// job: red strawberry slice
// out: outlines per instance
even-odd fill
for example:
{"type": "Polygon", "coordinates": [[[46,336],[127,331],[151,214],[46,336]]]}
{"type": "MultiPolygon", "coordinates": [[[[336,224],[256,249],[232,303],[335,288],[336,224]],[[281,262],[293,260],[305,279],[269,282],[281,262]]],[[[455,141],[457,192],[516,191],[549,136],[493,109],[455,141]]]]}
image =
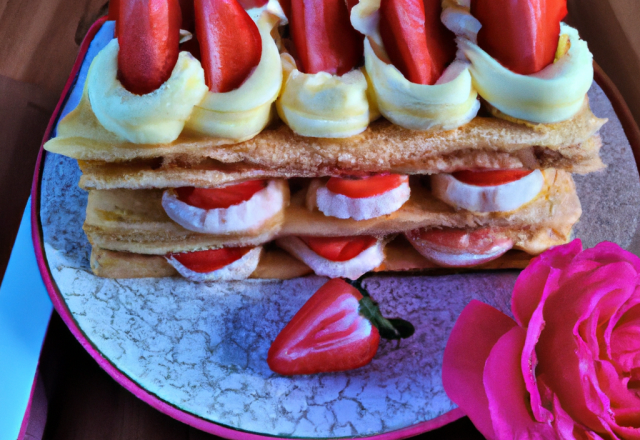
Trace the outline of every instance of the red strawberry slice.
{"type": "Polygon", "coordinates": [[[279,0],[279,2],[282,8],[285,15],[290,22],[291,18],[291,0],[279,0]]]}
{"type": "Polygon", "coordinates": [[[173,257],[189,270],[199,273],[208,273],[222,268],[240,259],[252,249],[252,247],[243,247],[241,248],[222,248],[213,250],[209,250],[181,253],[168,254],[169,257],[173,257]]]}
{"type": "Polygon", "coordinates": [[[320,256],[331,261],[342,262],[350,260],[372,246],[377,242],[377,238],[370,236],[357,236],[355,237],[300,237],[301,240],[305,242],[310,249],[320,256]]]}
{"type": "Polygon", "coordinates": [[[410,323],[400,320],[388,320],[382,317],[376,304],[367,296],[363,296],[363,292],[340,279],[332,279],[325,284],[308,300],[276,338],[269,349],[267,361],[272,371],[285,375],[308,374],[342,371],[358,368],[369,363],[378,349],[380,336],[392,339],[404,338],[413,334],[414,328],[410,323]]]}
{"type": "Polygon", "coordinates": [[[378,175],[359,177],[347,178],[331,177],[327,183],[327,188],[334,193],[344,195],[351,198],[364,198],[373,197],[385,193],[398,187],[407,181],[408,177],[404,175],[394,174],[378,174],[378,175]]]}
{"type": "Polygon", "coordinates": [[[195,0],[196,33],[200,46],[202,65],[205,72],[205,81],[211,92],[222,93],[236,89],[242,84],[260,62],[262,51],[262,40],[257,26],[237,0],[195,0]]]}
{"type": "Polygon", "coordinates": [[[380,32],[385,49],[393,65],[400,70],[407,79],[413,83],[429,85],[435,84],[446,68],[455,58],[456,47],[454,39],[455,35],[446,28],[440,20],[441,9],[441,0],[381,0],[380,9],[380,32]]]}
{"type": "Polygon", "coordinates": [[[118,78],[124,87],[133,94],[143,95],[158,89],[170,77],[178,58],[179,48],[181,14],[178,0],[121,0],[119,9],[118,30],[119,51],[118,58],[118,78]]]}
{"type": "Polygon", "coordinates": [[[229,208],[230,206],[239,204],[252,198],[255,194],[263,189],[267,186],[267,182],[263,180],[257,180],[253,181],[249,181],[234,185],[227,186],[220,188],[202,188],[186,187],[176,188],[176,192],[179,200],[189,205],[208,210],[212,209],[229,208]]]}
{"type": "Polygon", "coordinates": [[[291,0],[290,27],[291,35],[297,56],[297,65],[301,72],[311,74],[322,72],[338,75],[342,75],[350,71],[360,63],[363,55],[363,37],[351,25],[345,0],[291,0]]]}
{"type": "Polygon", "coordinates": [[[538,72],[554,61],[560,32],[560,23],[567,13],[566,0],[471,0],[471,13],[483,24],[478,34],[478,43],[481,48],[507,68],[518,74],[530,74],[538,72]]]}
{"type": "Polygon", "coordinates": [[[471,185],[484,187],[489,186],[495,186],[504,184],[519,180],[533,172],[533,170],[515,169],[508,169],[504,170],[465,170],[452,173],[453,177],[462,182],[471,185]]]}

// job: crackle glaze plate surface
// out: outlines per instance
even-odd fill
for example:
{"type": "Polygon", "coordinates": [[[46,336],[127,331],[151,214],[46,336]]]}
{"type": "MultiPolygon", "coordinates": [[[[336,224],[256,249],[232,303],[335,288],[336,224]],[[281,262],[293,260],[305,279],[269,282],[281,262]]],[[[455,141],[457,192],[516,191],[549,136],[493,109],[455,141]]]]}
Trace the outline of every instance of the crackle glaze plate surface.
{"type": "MultiPolygon", "coordinates": [[[[89,267],[90,246],[82,230],[88,193],[78,188],[80,172],[74,160],[58,155],[41,153],[33,188],[33,234],[41,271],[55,307],[80,342],[109,374],[134,394],[165,413],[205,431],[229,438],[288,437],[320,438],[359,437],[403,438],[432,429],[463,416],[442,390],[441,361],[446,341],[457,316],[471,299],[479,299],[509,314],[511,291],[518,272],[506,271],[439,276],[373,276],[363,283],[387,316],[400,316],[414,323],[416,334],[400,344],[383,341],[372,363],[356,371],[289,378],[272,373],[265,362],[270,343],[307,299],[327,280],[318,276],[285,281],[263,281],[223,282],[198,284],[179,278],[118,280],[95,277],[89,267]]],[[[574,232],[587,248],[608,239],[638,254],[640,242],[637,232],[640,209],[640,182],[633,155],[621,126],[605,94],[595,83],[588,95],[595,115],[610,118],[601,131],[603,142],[602,158],[608,166],[606,171],[575,177],[584,213],[574,232]]]]}

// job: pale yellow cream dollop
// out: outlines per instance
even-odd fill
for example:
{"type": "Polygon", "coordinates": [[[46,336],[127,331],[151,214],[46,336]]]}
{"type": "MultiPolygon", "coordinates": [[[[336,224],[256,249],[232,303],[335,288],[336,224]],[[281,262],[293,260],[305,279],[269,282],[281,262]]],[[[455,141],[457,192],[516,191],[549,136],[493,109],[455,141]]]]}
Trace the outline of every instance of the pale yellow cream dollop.
{"type": "Polygon", "coordinates": [[[446,26],[458,35],[458,47],[471,62],[470,70],[474,85],[481,97],[503,113],[512,117],[536,123],[554,123],[569,119],[579,111],[585,101],[585,96],[593,81],[593,72],[592,56],[585,41],[581,40],[576,30],[561,22],[561,35],[566,35],[571,43],[567,53],[539,72],[529,75],[521,75],[511,71],[500,64],[476,44],[478,31],[481,27],[480,23],[471,15],[466,0],[447,0],[442,18],[446,26]]]}
{"type": "Polygon", "coordinates": [[[367,93],[367,80],[361,68],[353,70],[341,76],[334,75],[324,72],[313,74],[306,74],[299,71],[296,66],[295,60],[286,52],[281,55],[284,74],[283,90],[276,104],[279,116],[293,131],[303,136],[331,138],[342,138],[355,135],[365,130],[372,118],[367,93]]]}
{"type": "Polygon", "coordinates": [[[194,109],[186,125],[186,129],[210,136],[229,139],[239,142],[254,137],[271,121],[273,114],[272,104],[277,98],[281,88],[283,75],[278,47],[271,35],[272,29],[280,22],[281,18],[266,9],[261,11],[257,17],[257,23],[262,41],[262,53],[259,63],[254,70],[241,86],[234,90],[223,93],[215,93],[208,91],[201,102],[194,109]]]}
{"type": "Polygon", "coordinates": [[[117,78],[117,60],[119,48],[118,40],[114,39],[95,57],[89,69],[85,89],[93,111],[103,127],[129,142],[144,144],[156,144],[169,143],[178,138],[195,105],[201,101],[207,90],[204,80],[204,72],[199,62],[187,52],[181,52],[170,77],[160,88],[148,94],[136,95],[126,90],[117,78]]]}
{"type": "Polygon", "coordinates": [[[463,125],[475,117],[479,108],[476,91],[473,89],[468,61],[458,58],[448,67],[435,85],[423,85],[410,82],[404,76],[389,60],[379,33],[379,14],[380,0],[361,0],[351,11],[351,21],[354,27],[366,36],[365,43],[365,67],[374,91],[377,104],[381,113],[392,122],[403,127],[417,130],[440,129],[448,130],[463,125]]]}

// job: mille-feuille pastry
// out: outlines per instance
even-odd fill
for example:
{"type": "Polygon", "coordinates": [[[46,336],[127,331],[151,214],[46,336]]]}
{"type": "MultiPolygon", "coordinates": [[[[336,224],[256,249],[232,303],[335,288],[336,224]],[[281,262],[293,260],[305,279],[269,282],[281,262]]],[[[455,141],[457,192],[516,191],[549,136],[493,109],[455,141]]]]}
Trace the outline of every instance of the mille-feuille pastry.
{"type": "MultiPolygon", "coordinates": [[[[502,117],[474,117],[479,109],[470,62],[453,51],[453,35],[432,17],[440,12],[439,2],[428,0],[416,11],[410,2],[395,0],[379,3],[365,0],[352,9],[351,20],[366,36],[365,67],[357,68],[362,43],[349,24],[347,6],[339,0],[293,0],[289,13],[291,44],[280,41],[277,24],[286,21],[283,12],[271,2],[247,15],[235,0],[197,0],[195,22],[207,91],[184,123],[186,128],[171,143],[149,144],[139,138],[149,127],[134,127],[135,136],[123,137],[107,129],[94,109],[89,80],[79,107],[60,123],[59,137],[49,142],[46,148],[78,158],[84,174],[80,185],[91,190],[85,229],[94,249],[92,268],[101,276],[149,276],[178,273],[196,281],[242,279],[252,276],[282,278],[310,270],[322,275],[355,278],[370,270],[406,270],[436,266],[465,267],[496,261],[513,247],[534,255],[553,245],[566,242],[581,212],[571,177],[563,171],[539,170],[550,166],[582,172],[600,168],[598,129],[603,122],[592,115],[582,91],[582,105],[568,120],[540,125],[502,117]],[[283,254],[268,243],[272,240],[303,263],[281,275],[276,268],[283,254]],[[288,185],[276,178],[310,177],[288,206],[288,185]],[[278,95],[273,69],[278,42],[282,53],[282,89],[278,95]],[[271,119],[274,99],[282,121],[260,132],[271,119]],[[416,261],[391,250],[411,244],[416,261]],[[237,27],[241,42],[233,46],[225,26],[237,27]],[[419,37],[428,26],[435,27],[424,48],[419,37]],[[402,23],[401,16],[415,17],[422,28],[402,23]],[[431,178],[409,180],[408,174],[436,174],[431,178]],[[414,60],[406,50],[428,55],[414,60]],[[335,45],[336,35],[342,35],[343,48],[335,45]],[[246,48],[239,57],[230,46],[246,48]],[[379,109],[388,120],[375,121],[379,109]],[[233,17],[222,25],[220,17],[233,17]]],[[[129,17],[121,12],[120,34],[129,17]]]]}

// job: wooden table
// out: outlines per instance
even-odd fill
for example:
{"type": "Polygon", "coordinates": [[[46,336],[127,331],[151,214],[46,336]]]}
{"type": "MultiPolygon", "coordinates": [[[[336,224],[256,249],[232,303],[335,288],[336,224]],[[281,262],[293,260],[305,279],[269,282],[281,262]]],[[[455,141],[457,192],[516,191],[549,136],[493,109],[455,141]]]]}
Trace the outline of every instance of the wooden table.
{"type": "MultiPolygon", "coordinates": [[[[34,164],[44,130],[74,61],[80,41],[91,23],[106,11],[107,4],[102,0],[0,0],[0,150],[4,158],[0,162],[0,242],[0,279],[4,273],[10,252],[29,193],[34,164]]],[[[191,428],[160,413],[135,398],[104,373],[75,340],[55,313],[43,351],[40,370],[49,404],[49,410],[44,439],[205,439],[214,437],[191,428]]],[[[567,21],[578,28],[582,37],[587,40],[596,60],[622,93],[636,121],[640,123],[640,83],[637,79],[640,68],[640,30],[635,26],[640,18],[640,2],[636,0],[568,0],[570,14],[567,21]]],[[[482,438],[466,418],[439,430],[418,437],[422,439],[477,439],[482,438]]]]}

